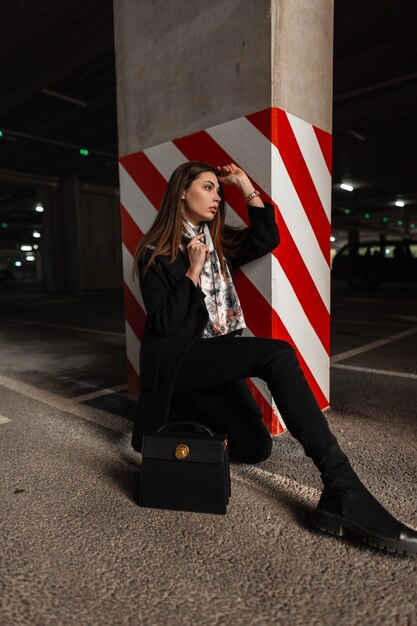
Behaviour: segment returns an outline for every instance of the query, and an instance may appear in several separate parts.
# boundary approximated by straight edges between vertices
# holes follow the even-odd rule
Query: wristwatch
[[[255,190],[249,194],[246,198],[245,201],[246,203],[251,199],[256,196],[260,195],[260,192],[257,190]]]

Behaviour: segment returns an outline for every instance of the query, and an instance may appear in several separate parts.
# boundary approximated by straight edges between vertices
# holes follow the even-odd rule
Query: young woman
[[[314,527],[341,536],[347,531],[356,535],[363,541],[390,552],[417,553],[417,532],[398,521],[377,501],[361,482],[331,431],[300,367],[294,348],[284,340],[261,337],[241,337],[245,319],[233,279],[233,269],[275,250],[280,240],[272,203],[263,202],[244,171],[233,163],[216,167],[208,163],[192,161],[177,166],[168,182],[157,217],[149,231],[143,236],[135,254],[133,272],[137,273],[147,317],[142,336],[140,354],[140,390],[132,437],[132,447],[140,453],[143,434],[157,429],[167,421],[199,421],[228,434],[230,459],[245,463],[258,463],[271,455],[272,439],[262,420],[262,414],[246,383],[245,378],[258,377],[266,382],[290,434],[296,438],[319,470],[324,487],[314,514]],[[223,184],[237,187],[246,203],[251,227],[237,228],[226,225]]]

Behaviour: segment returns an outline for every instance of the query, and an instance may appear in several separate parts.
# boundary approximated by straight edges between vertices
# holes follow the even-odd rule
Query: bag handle
[[[177,425],[190,425],[194,426],[196,430],[203,431],[207,432],[211,437],[215,437],[214,432],[211,428],[206,425],[199,422],[194,421],[190,421],[186,422],[176,421],[178,422],[172,422],[168,423],[161,427],[155,432],[157,433],[163,431],[164,429],[168,429],[172,426]]]

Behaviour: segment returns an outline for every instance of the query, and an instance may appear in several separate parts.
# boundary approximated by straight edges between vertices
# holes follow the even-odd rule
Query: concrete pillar
[[[330,244],[333,0],[225,0],[185,3],[172,0],[141,1],[114,0],[121,201],[129,390],[138,390],[140,340],[145,314],[137,282],[131,279],[132,258],[138,241],[154,220],[167,181],[175,167],[186,160],[203,159],[215,165],[232,161],[243,168],[268,200],[274,203],[282,242],[274,252],[236,270],[236,282],[248,326],[246,334],[286,339],[295,346],[303,371],[322,409],[329,407],[330,297]],[[247,382],[264,413],[264,419],[272,434],[282,432],[286,427],[264,382],[254,377]],[[241,196],[226,188],[228,223],[235,225],[249,224],[247,210]]]

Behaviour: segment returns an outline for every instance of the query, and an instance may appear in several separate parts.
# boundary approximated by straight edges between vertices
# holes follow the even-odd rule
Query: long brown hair
[[[199,161],[188,161],[179,165],[173,172],[166,187],[158,213],[150,229],[143,236],[136,249],[133,262],[132,275],[133,281],[138,273],[138,261],[147,252],[146,245],[154,246],[149,259],[143,271],[145,273],[158,254],[166,255],[170,254],[170,263],[175,261],[179,252],[183,228],[181,216],[181,195],[201,173],[209,171],[218,176],[218,170],[211,164]],[[223,186],[219,180],[221,201],[212,221],[208,225],[214,246],[220,259],[221,271],[225,275],[225,262],[223,256],[236,256],[248,232],[248,227],[233,227],[225,224],[225,204]]]

